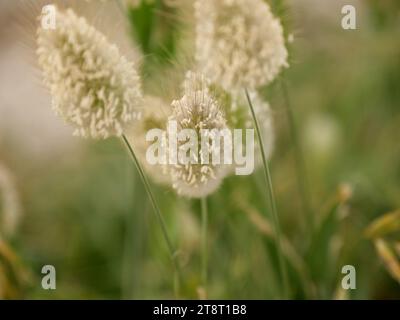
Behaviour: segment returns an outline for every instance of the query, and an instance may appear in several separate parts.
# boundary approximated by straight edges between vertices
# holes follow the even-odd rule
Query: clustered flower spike
[[[195,4],[196,20],[196,59],[200,69],[211,81],[236,96],[245,88],[252,90],[268,84],[275,78],[282,68],[288,66],[287,60],[288,54],[285,44],[282,25],[278,19],[274,17],[267,3],[263,0],[196,0]]]
[[[209,82],[205,77],[189,71],[183,84],[184,90],[184,96],[179,100],[172,101],[172,114],[168,121],[177,121],[177,131],[185,129],[194,129],[200,141],[200,129],[215,129],[220,130],[227,129],[226,120],[218,102],[209,89]],[[203,160],[206,152],[220,152],[223,148],[223,143],[217,151],[213,149],[213,144],[208,146],[210,150],[203,150],[199,140],[198,154],[196,154],[192,160],[199,162],[197,163],[191,162],[187,164],[177,164],[171,166],[170,172],[174,189],[181,195],[189,197],[198,198],[204,197],[212,193],[218,188],[227,172],[227,166],[223,164],[213,164],[211,160],[209,164],[205,164]],[[184,144],[184,142],[178,142],[178,151]]]
[[[44,82],[51,91],[53,108],[62,117],[75,128],[74,134],[79,136],[105,139],[111,136],[121,136],[124,126],[136,118],[140,113],[138,106],[141,99],[141,86],[139,77],[132,63],[122,56],[116,46],[108,42],[105,36],[88,23],[83,17],[79,17],[70,9],[64,11],[57,10],[55,29],[38,28],[37,36],[39,64],[43,71]]]

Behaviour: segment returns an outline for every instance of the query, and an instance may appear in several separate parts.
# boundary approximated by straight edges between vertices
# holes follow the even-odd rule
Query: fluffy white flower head
[[[64,120],[75,128],[74,134],[82,137],[103,138],[121,135],[125,125],[135,119],[139,113],[138,106],[141,99],[141,89],[140,80],[133,64],[120,54],[119,49],[114,45],[108,42],[105,36],[88,23],[85,18],[79,17],[70,9],[63,11],[57,10],[55,29],[44,29],[40,26],[37,33],[37,51],[39,64],[43,71],[44,82],[51,91],[53,108]]]
[[[200,141],[200,129],[215,129],[220,130],[227,129],[226,119],[220,107],[218,102],[209,89],[209,82],[203,75],[199,75],[189,71],[184,82],[184,94],[180,100],[176,100],[172,102],[172,114],[169,120],[176,121],[178,131],[185,129],[194,129],[197,133]],[[208,145],[209,150],[203,150],[199,140],[198,154],[192,155],[194,161],[187,164],[178,164],[171,166],[170,172],[174,189],[180,194],[188,197],[199,198],[204,197],[212,193],[218,188],[227,172],[227,166],[223,164],[213,164],[211,160],[207,165],[204,160],[205,153],[220,152],[220,149],[214,151],[212,143]],[[178,142],[178,150],[184,146],[185,142]]]
[[[282,26],[279,20],[273,16],[267,3],[262,0],[196,0],[195,4],[196,18],[196,59],[200,69],[212,82],[217,84],[227,91],[235,95],[245,88],[252,90],[270,83],[277,75],[283,67],[287,67],[288,54],[285,44]]]

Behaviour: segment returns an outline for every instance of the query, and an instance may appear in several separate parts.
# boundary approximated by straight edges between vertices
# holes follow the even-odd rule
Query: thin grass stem
[[[128,140],[125,135],[122,135],[122,139],[127,147],[140,176],[149,198],[158,221],[161,227],[163,236],[167,245],[174,267],[175,272],[174,279],[174,291],[177,298],[179,295],[179,291],[181,276],[181,272],[177,254],[177,252],[169,237],[165,221],[163,217],[160,209],[156,201],[149,182],[135,154]]]
[[[257,118],[255,114],[253,106],[247,89],[245,89],[245,92],[251,112],[260,145],[266,184],[268,187],[271,209],[273,223],[276,240],[276,244],[280,271],[281,277],[283,284],[283,297],[288,300],[289,296],[289,284],[288,279],[287,268],[286,263],[283,257],[282,247],[281,240],[281,230],[280,225],[274,193],[270,170],[269,167],[266,155],[262,136]]]
[[[201,197],[201,215],[202,225],[201,229],[202,247],[202,257],[201,261],[202,279],[203,287],[206,293],[207,292],[208,272],[208,238],[208,215],[207,200],[204,196],[202,199]]]

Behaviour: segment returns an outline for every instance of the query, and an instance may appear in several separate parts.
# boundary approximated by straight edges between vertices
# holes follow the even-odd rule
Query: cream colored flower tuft
[[[218,102],[209,89],[209,84],[205,77],[189,71],[184,82],[184,96],[179,100],[172,101],[172,114],[168,121],[176,121],[178,133],[184,129],[191,129],[196,131],[199,140],[198,153],[190,156],[192,160],[187,164],[181,164],[171,165],[170,172],[174,189],[180,194],[188,197],[199,198],[204,197],[214,192],[220,185],[224,177],[228,172],[228,166],[222,164],[215,164],[210,160],[207,165],[204,160],[206,153],[220,152],[223,149],[222,142],[220,147],[217,151],[213,142],[208,145],[209,150],[204,150],[200,141],[200,129],[211,129],[223,130],[228,128],[225,117]],[[178,150],[184,146],[185,142],[178,142]]]
[[[251,90],[256,89],[269,83],[275,78],[282,68],[288,66],[287,60],[288,56],[285,44],[282,25],[278,19],[274,17],[267,3],[262,0],[196,0],[195,4],[196,18],[196,57],[200,70],[214,83],[236,96],[245,88]]]
[[[141,119],[127,128],[126,133],[128,139],[133,146],[136,154],[137,155],[147,174],[156,182],[160,184],[168,184],[171,182],[169,173],[168,172],[168,166],[160,164],[152,165],[146,160],[146,153],[151,143],[151,142],[146,141],[146,136],[149,131],[153,129],[157,129],[166,130],[166,126],[168,119],[171,114],[171,106],[166,103],[160,98],[153,96],[144,96],[142,104],[143,104]]]
[[[43,71],[44,82],[51,91],[53,108],[68,123],[75,128],[74,134],[82,137],[105,138],[112,136],[121,136],[124,126],[136,118],[140,112],[138,108],[141,98],[141,86],[139,77],[132,63],[122,56],[116,46],[108,42],[105,36],[87,23],[86,18],[79,17],[70,9],[63,11],[57,10],[55,29],[49,29],[39,28],[37,41],[38,47],[37,52],[40,66]]]

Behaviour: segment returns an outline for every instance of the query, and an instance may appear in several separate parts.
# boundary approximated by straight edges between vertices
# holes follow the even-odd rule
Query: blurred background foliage
[[[304,155],[316,227],[312,235],[307,231],[296,179],[294,151],[284,107],[284,99],[279,79],[262,92],[273,107],[277,140],[271,166],[284,237],[283,250],[289,266],[292,298],[347,299],[400,298],[400,230],[398,210],[400,206],[400,42],[400,1],[331,1],[325,6],[317,0],[286,1],[274,0],[269,3],[284,22],[287,34],[295,39],[290,45],[291,67],[284,74]],[[23,214],[17,232],[0,238],[0,296],[4,298],[143,298],[172,298],[172,267],[165,244],[141,183],[124,147],[117,139],[95,142],[70,138],[68,142],[57,140],[51,150],[33,150],[20,143],[16,133],[1,129],[0,160],[13,175]],[[209,200],[209,298],[270,299],[278,297],[281,291],[273,234],[266,213],[269,209],[261,170],[248,177],[231,176]],[[126,9],[132,43],[136,43],[143,53],[142,68],[146,88],[165,74],[173,72],[190,46],[191,11],[183,13],[159,0]],[[178,198],[170,188],[154,186],[158,202],[166,215],[168,227],[179,250],[184,276],[182,298],[197,298],[200,284],[200,205],[198,201]],[[354,4],[357,9],[357,30],[342,30],[341,25],[341,8],[343,4]],[[55,265],[57,272],[57,291],[41,289],[41,269],[46,264]],[[357,272],[357,290],[341,291],[342,265],[353,264]],[[9,114],[4,111],[17,92],[0,91],[2,126]],[[21,109],[34,108],[35,99],[15,107]],[[46,140],[54,132],[29,132]],[[1,54],[0,71],[8,61],[8,55]],[[30,120],[41,126],[44,117]],[[16,126],[21,125],[17,117],[11,117]],[[11,43],[3,38],[2,47]],[[57,121],[50,116],[46,121]],[[42,107],[51,109],[48,103]]]

